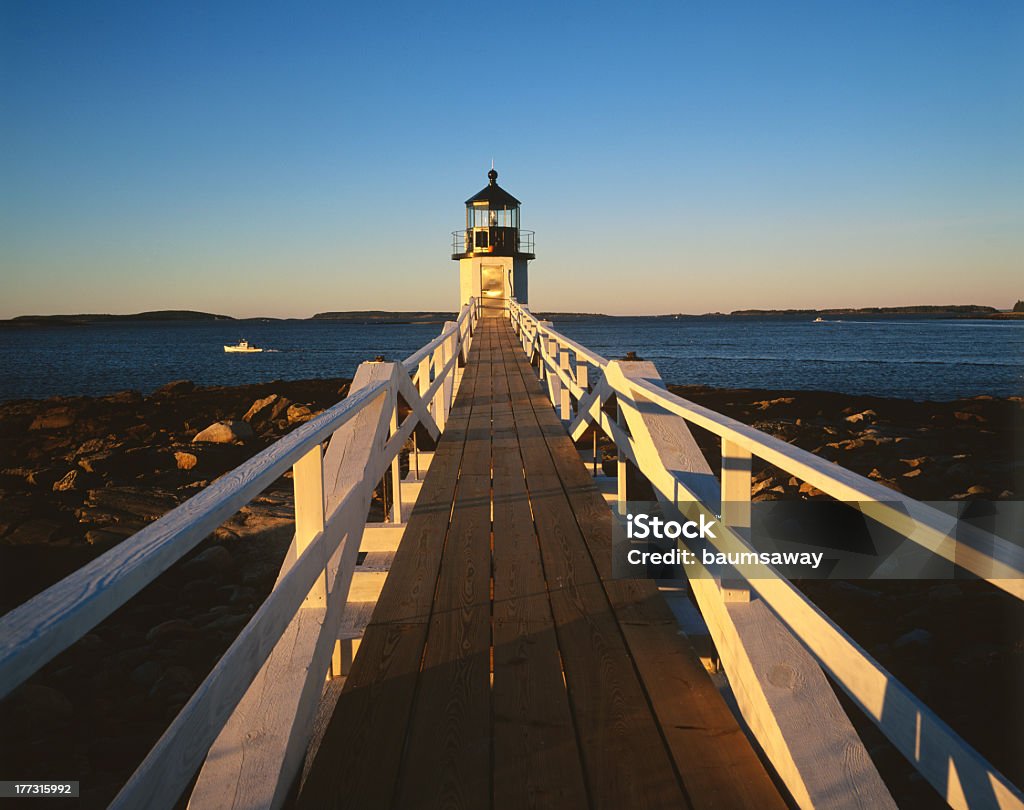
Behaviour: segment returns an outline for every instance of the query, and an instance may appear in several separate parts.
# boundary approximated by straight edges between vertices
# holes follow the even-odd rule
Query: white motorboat
[[[224,352],[243,353],[255,353],[262,352],[263,349],[250,345],[246,339],[242,339],[238,344],[232,345],[224,345]]]
[[[823,318],[819,317],[818,317],[812,322],[817,323],[821,323],[826,322]]]

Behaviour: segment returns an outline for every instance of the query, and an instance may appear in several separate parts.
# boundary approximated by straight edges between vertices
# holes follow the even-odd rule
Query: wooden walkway
[[[525,808],[780,808],[786,805],[689,645],[653,582],[611,579],[611,515],[521,351],[506,320],[481,318],[451,415],[372,618],[297,803],[305,808],[450,808],[510,810]]]

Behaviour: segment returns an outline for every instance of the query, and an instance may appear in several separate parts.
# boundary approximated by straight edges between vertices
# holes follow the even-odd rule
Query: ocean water
[[[656,364],[666,382],[726,387],[828,390],[846,393],[942,400],[985,394],[997,396],[1024,395],[1024,322],[949,320],[871,320],[812,323],[808,320],[677,320],[627,318],[556,323],[558,330],[610,359],[631,351]],[[0,400],[68,395],[101,395],[131,388],[146,393],[171,380],[189,379],[201,385],[226,385],[318,377],[350,377],[359,363],[382,354],[388,359],[402,360],[439,333],[441,324],[360,324],[302,321],[145,323],[0,329]],[[247,355],[225,353],[222,347],[243,337],[269,351]]]

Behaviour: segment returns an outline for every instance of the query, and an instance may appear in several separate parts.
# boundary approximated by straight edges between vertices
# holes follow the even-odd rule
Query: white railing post
[[[618,511],[620,515],[625,515],[627,510],[626,506],[627,502],[626,466],[626,462],[623,449],[617,447],[616,473],[617,477],[617,501]],[[625,419],[621,405],[616,401],[616,422],[620,428],[625,429]]]
[[[391,467],[393,510],[393,523],[400,524],[404,522],[402,502],[401,462],[401,450],[400,447],[391,463]],[[391,412],[389,430],[389,438],[395,436],[398,432],[399,425],[398,420],[398,396],[394,379],[390,392],[391,402],[390,406]]]
[[[446,420],[452,404],[452,396],[454,385],[455,367],[454,363],[449,371],[443,371],[444,375],[444,381],[441,387],[443,394],[443,404],[445,419]],[[442,357],[443,367],[447,366],[448,362],[454,358],[457,345],[454,331],[451,336],[442,343],[443,351]],[[444,331],[455,327],[455,322],[446,322],[444,326]]]
[[[431,361],[431,357],[428,353],[419,363],[416,379],[417,387],[417,392],[421,399],[425,396],[430,387],[431,382],[430,377]],[[436,414],[432,413],[432,403],[426,403],[426,407],[431,414],[437,420]]]
[[[446,423],[446,417],[447,413],[444,406],[445,399],[444,384],[438,386],[433,398],[432,407],[432,414],[439,429],[443,430]],[[443,373],[445,362],[445,349],[446,341],[433,350],[431,360],[435,381],[437,376]]]
[[[553,368],[547,370],[547,374],[549,394],[549,398],[553,407],[558,408],[560,403],[561,381]],[[547,344],[547,353],[548,359],[554,368],[558,364],[558,342],[553,338],[549,338]],[[543,357],[541,363],[546,363]]]
[[[325,504],[322,449],[320,444],[312,448],[293,465],[293,481],[295,512],[295,540],[296,558],[300,555],[314,537],[324,530],[324,508]],[[303,603],[303,607],[325,609],[327,602],[327,571],[323,570],[319,575]],[[340,644],[336,639],[327,676],[328,680],[342,675]]]
[[[748,449],[723,437],[721,441],[721,521],[743,539],[749,541],[751,537],[751,470],[752,456]],[[751,596],[749,585],[738,575],[733,574],[722,578],[719,584],[723,598],[727,601],[749,601]]]
[[[316,444],[293,464],[293,480],[295,511],[295,532],[296,556],[298,557],[314,538],[324,530],[324,490],[322,453],[320,444]],[[306,607],[325,607],[327,597],[326,572],[321,572],[302,605]]]
[[[722,438],[721,446],[721,521],[748,540],[751,523],[751,472],[752,456],[748,449],[732,441]]]
[[[567,421],[572,418],[571,405],[571,393],[570,388],[559,380],[560,396],[560,417],[563,421]],[[560,347],[556,345],[558,352],[558,360],[560,369],[566,372],[566,376],[569,376],[570,368],[569,349]]]
[[[577,352],[576,359],[576,382],[580,389],[586,393],[589,389],[589,382],[588,375],[589,367],[587,362],[581,359]]]

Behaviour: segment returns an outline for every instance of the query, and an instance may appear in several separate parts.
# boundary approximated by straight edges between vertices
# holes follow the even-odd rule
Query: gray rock
[[[183,564],[182,571],[191,578],[200,579],[211,574],[223,574],[233,569],[234,561],[229,551],[222,546],[215,545],[199,554],[194,558]]]
[[[195,454],[181,451],[176,451],[174,455],[176,462],[177,469],[185,471],[192,470],[198,462],[198,458]]]
[[[196,387],[192,381],[186,380],[177,380],[168,383],[156,389],[153,393],[154,396],[183,394],[192,392]]]
[[[211,621],[203,627],[204,631],[236,633],[249,622],[249,617],[244,615],[223,615]]]
[[[77,457],[97,453],[107,448],[112,442],[107,439],[98,438],[94,438],[86,441],[78,447],[74,455]]]
[[[192,672],[184,666],[170,666],[156,682],[150,691],[150,698],[167,697],[181,693],[191,693],[196,684]]]
[[[918,628],[905,633],[894,642],[893,647],[898,649],[912,646],[917,647],[928,646],[932,640],[932,634],[926,630]]]
[[[55,521],[47,518],[38,518],[22,522],[5,537],[4,542],[8,545],[29,545],[51,543],[62,531],[62,526]]]
[[[64,725],[70,721],[74,712],[73,704],[65,694],[56,689],[38,684],[25,684],[11,696],[15,715],[36,729],[40,727],[50,728]]]
[[[277,420],[287,413],[291,402],[287,399],[276,394],[272,394],[267,397],[254,402],[242,419],[254,426],[260,425]]]
[[[153,642],[180,636],[194,635],[196,631],[188,621],[181,619],[173,619],[164,622],[152,628],[146,635],[146,642]]]
[[[213,424],[198,433],[193,439],[193,443],[200,443],[205,442],[221,444],[240,442],[253,438],[254,434],[252,428],[247,421],[225,420]]]
[[[72,469],[52,485],[52,491],[59,492],[71,491],[78,488],[79,470]]]
[[[57,406],[39,415],[34,419],[29,428],[31,430],[52,430],[66,428],[75,422],[76,415],[70,407],[66,406]]]
[[[312,418],[313,414],[311,410],[307,405],[293,404],[287,410],[287,420],[289,424],[295,424],[307,421]]]
[[[132,671],[130,675],[130,680],[134,683],[147,688],[152,686],[159,678],[162,672],[162,667],[157,661],[149,660],[141,664]]]

